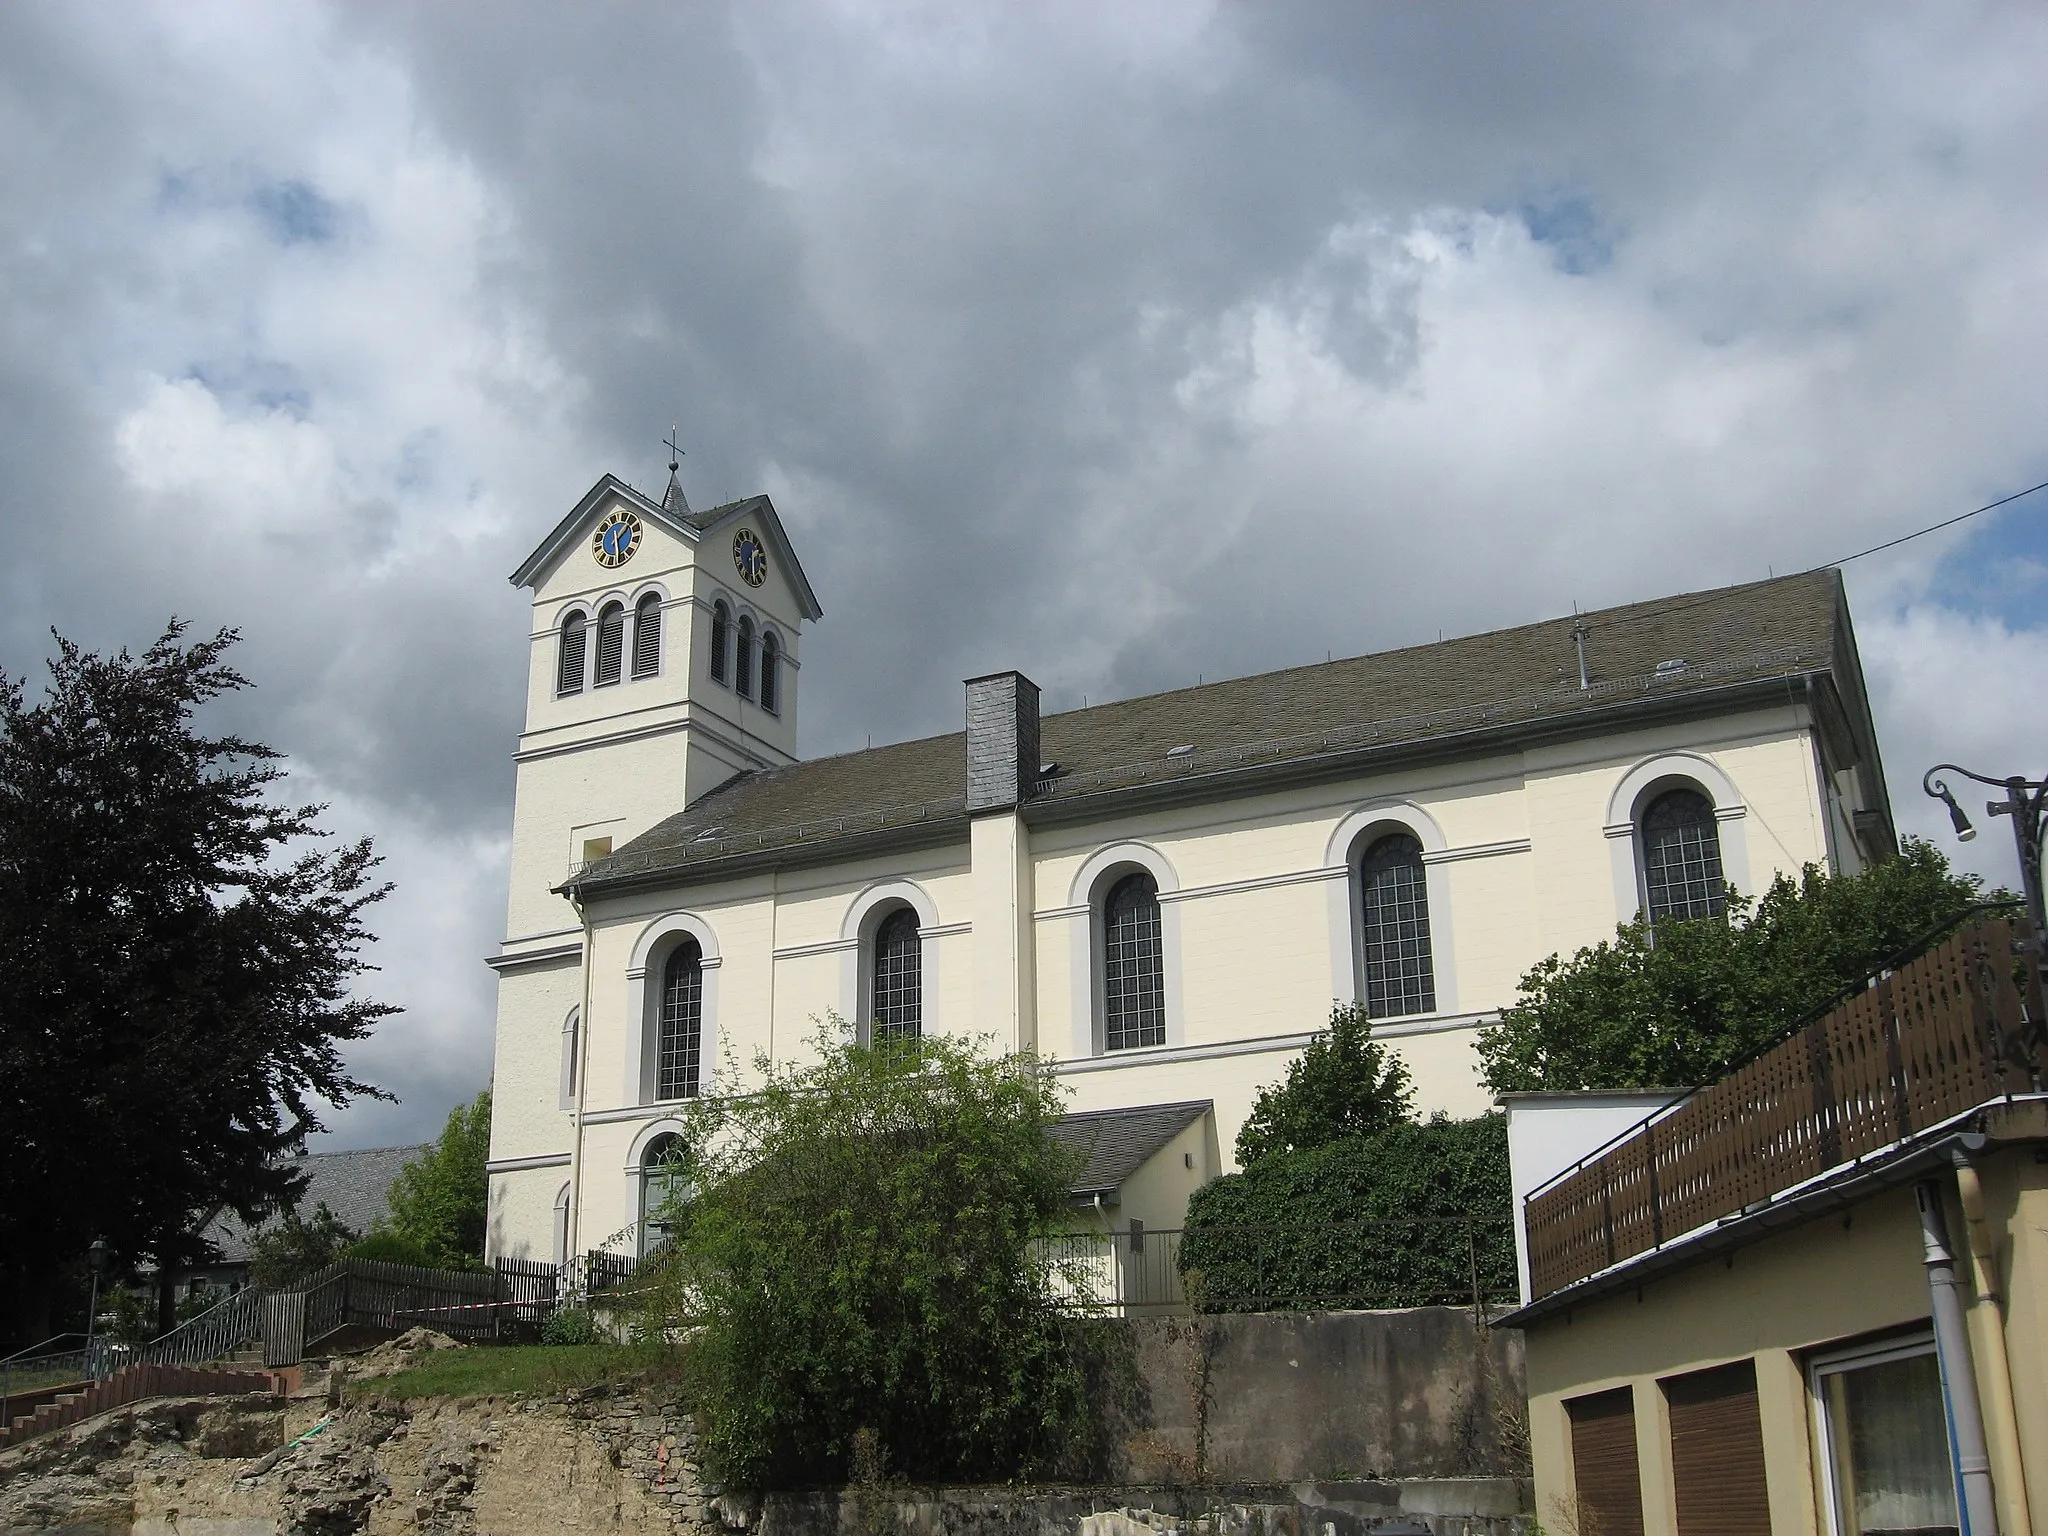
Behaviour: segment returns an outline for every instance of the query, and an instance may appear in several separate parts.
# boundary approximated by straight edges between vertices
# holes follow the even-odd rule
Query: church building
[[[528,1258],[638,1249],[679,1103],[744,1083],[755,1056],[791,1060],[834,1014],[864,1038],[947,1033],[1046,1058],[1070,1095],[1062,1136],[1088,1157],[1075,1204],[1110,1224],[1178,1227],[1190,1192],[1233,1166],[1232,1145],[1259,1089],[1276,1082],[1338,1001],[1360,1000],[1414,1075],[1421,1112],[1486,1113],[1474,1042],[1535,962],[1603,940],[1635,914],[1703,914],[1808,863],[1850,872],[1895,850],[1894,829],[1842,581],[1829,569],[1049,714],[1030,679],[1014,670],[965,680],[958,731],[809,761],[796,756],[803,653],[822,608],[767,496],[693,512],[673,476],[661,502],[605,475],[512,575],[532,597],[527,714],[519,744],[508,923],[501,949],[490,1172],[490,1252]]]

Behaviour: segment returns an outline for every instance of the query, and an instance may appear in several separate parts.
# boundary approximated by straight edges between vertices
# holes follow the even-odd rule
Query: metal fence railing
[[[1964,926],[1719,1080],[1658,1112],[1526,1198],[1524,1206],[1533,1296],[1540,1297],[2007,1095],[2040,1090],[2042,1001],[2031,966],[2015,967],[2015,954],[2032,929],[2009,918],[1983,918]]]

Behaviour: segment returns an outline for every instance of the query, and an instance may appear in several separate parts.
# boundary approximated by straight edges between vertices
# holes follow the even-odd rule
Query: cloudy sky
[[[294,783],[342,832],[375,836],[399,891],[379,912],[378,994],[407,1008],[356,1061],[404,1100],[336,1114],[330,1146],[416,1138],[487,1080],[492,983],[480,960],[499,938],[526,613],[504,577],[603,470],[659,492],[669,423],[680,422],[695,504],[771,492],[827,609],[805,646],[806,753],[954,727],[962,676],[1013,665],[1039,679],[1053,708],[1824,563],[2048,478],[2048,11],[2036,5],[969,4],[211,4],[186,1],[0,9],[0,650],[7,672],[39,671],[51,626],[93,647],[145,644],[169,614],[241,629],[256,691],[234,720],[290,754]],[[1901,824],[1936,830],[1917,777],[1938,756],[2004,771],[2048,769],[2048,493],[1846,569]],[[2010,881],[2013,854],[1997,823],[1968,857]]]

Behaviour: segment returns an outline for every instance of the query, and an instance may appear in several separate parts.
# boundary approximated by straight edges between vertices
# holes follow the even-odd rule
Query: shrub
[[[1237,1159],[1244,1168],[1274,1153],[1306,1150],[1342,1139],[1375,1134],[1410,1117],[1413,1103],[1412,1081],[1405,1066],[1370,1038],[1371,1024],[1363,1005],[1354,1002],[1333,1004],[1328,1027],[1310,1041],[1281,1084],[1261,1090],[1236,1142]]]
[[[437,1263],[435,1254],[422,1245],[381,1225],[346,1248],[345,1257],[430,1268],[448,1267]]]
[[[1033,1243],[1063,1226],[1073,1159],[1047,1135],[1059,1106],[1053,1079],[1030,1059],[989,1059],[968,1046],[936,1038],[874,1050],[841,1043],[826,1026],[813,1066],[756,1062],[762,1085],[748,1096],[695,1100],[686,1118],[687,1171],[665,1213],[672,1245],[648,1274],[652,1330],[666,1337],[701,1323],[690,1350],[704,1418],[707,1471],[730,1487],[789,1487],[846,1481],[859,1445],[869,1476],[997,1481],[1048,1469],[1084,1435],[1088,1331],[1067,1326]]]
[[[324,1203],[319,1203],[310,1218],[302,1218],[296,1209],[289,1210],[277,1221],[251,1237],[251,1280],[258,1286],[271,1289],[292,1289],[338,1260],[359,1235],[336,1217]]]
[[[1481,1290],[1490,1299],[1514,1294],[1516,1279],[1504,1116],[1462,1121],[1399,1122],[1370,1137],[1350,1138],[1302,1151],[1275,1153],[1198,1191],[1190,1203],[1179,1259],[1192,1299],[1211,1312],[1330,1306],[1370,1308],[1470,1302],[1475,1261]]]
[[[564,1307],[551,1314],[542,1325],[540,1335],[542,1344],[560,1346],[585,1346],[600,1342],[600,1335],[593,1312],[585,1307]]]
[[[453,1269],[483,1268],[488,1192],[487,1163],[492,1100],[488,1088],[467,1105],[457,1105],[451,1112],[438,1139],[427,1152],[401,1169],[390,1190],[388,1217],[377,1221],[372,1233],[390,1233],[425,1257],[400,1260]]]

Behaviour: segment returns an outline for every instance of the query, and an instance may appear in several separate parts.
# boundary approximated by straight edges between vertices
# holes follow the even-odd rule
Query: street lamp
[[[1988,815],[2011,817],[2018,850],[2025,903],[2036,932],[2036,943],[2048,930],[2048,911],[2044,911],[2042,872],[2042,844],[2044,804],[2048,804],[2048,781],[2031,781],[2016,775],[2001,779],[1991,778],[1953,764],[1943,763],[1929,769],[1923,777],[1923,791],[1946,804],[1958,839],[1966,842],[1975,836],[1975,829],[1950,790],[1936,775],[1951,773],[2007,792],[2006,800],[1987,802]],[[2037,951],[2036,962],[2048,970],[2048,954]]]
[[[108,1243],[102,1238],[96,1238],[89,1247],[88,1258],[92,1278],[86,1334],[88,1352],[91,1345],[96,1318],[98,1292],[102,1276],[107,1266],[110,1251]]]

